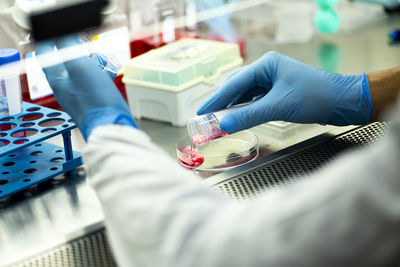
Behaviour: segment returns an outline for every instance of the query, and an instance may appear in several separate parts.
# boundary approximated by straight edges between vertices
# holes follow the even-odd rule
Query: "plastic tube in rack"
[[[14,64],[10,64],[9,68],[0,76],[0,115],[11,115],[20,113],[22,109],[22,99],[20,81],[20,77],[18,69]],[[20,60],[20,55],[18,50],[14,49],[0,49],[0,65],[5,65],[9,63],[15,62]]]

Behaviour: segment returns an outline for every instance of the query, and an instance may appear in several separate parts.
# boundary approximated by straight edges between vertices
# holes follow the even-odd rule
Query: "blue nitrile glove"
[[[125,101],[110,78],[98,65],[100,61],[96,62],[87,57],[82,57],[45,68],[44,71],[57,100],[61,106],[71,117],[81,131],[86,141],[90,134],[95,127],[103,125],[116,124],[122,124],[138,128],[133,119],[129,109]],[[45,53],[54,51],[54,45],[59,49],[78,44],[83,42],[80,38],[74,35],[57,39],[54,41],[43,42],[36,45],[36,54],[40,55]]]
[[[206,101],[198,110],[199,115],[223,109],[229,106],[250,101],[255,97],[265,94],[262,98],[246,106],[241,107],[227,114],[220,123],[221,129],[226,132],[231,133],[252,127],[265,122],[279,120],[300,123],[315,123],[336,125],[340,126],[366,124],[373,111],[368,80],[365,73],[358,75],[344,75],[333,73],[318,69],[276,52],[269,52],[252,64],[242,68],[232,74],[217,92]]]

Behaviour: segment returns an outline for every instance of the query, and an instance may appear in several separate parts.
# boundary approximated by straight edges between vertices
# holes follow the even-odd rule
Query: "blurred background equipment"
[[[333,33],[338,31],[339,30],[340,22],[339,17],[337,13],[334,9],[338,2],[338,0],[315,0],[318,5],[320,9],[316,14],[315,17],[315,23],[318,30],[323,33]]]
[[[400,2],[397,0],[358,0],[360,1],[369,2],[383,5],[388,11],[394,10],[400,6]]]
[[[38,9],[34,9],[29,13],[30,21],[30,27],[35,41],[39,41],[64,35],[73,33],[100,26],[102,21],[101,12],[108,4],[108,0],[91,0],[77,1],[71,0],[69,5],[67,1],[62,1],[52,6],[48,6]],[[73,23],[71,23],[71,19],[73,19]]]

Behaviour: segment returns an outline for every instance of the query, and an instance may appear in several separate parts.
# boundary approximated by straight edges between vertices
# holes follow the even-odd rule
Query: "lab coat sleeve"
[[[213,267],[218,266],[242,267],[265,266],[394,266],[400,246],[400,154],[400,124],[398,116],[390,132],[383,141],[343,157],[309,178],[285,189],[267,192],[254,201],[241,203],[228,199],[204,185],[197,177],[185,170],[153,144],[147,136],[138,130],[123,126],[109,126],[96,128],[90,138],[84,157],[88,172],[89,181],[98,195],[104,211],[106,226],[116,258],[120,266],[172,267],[201,266]]]

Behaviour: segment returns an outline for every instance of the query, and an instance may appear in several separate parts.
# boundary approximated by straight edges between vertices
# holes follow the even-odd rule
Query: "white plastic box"
[[[126,89],[129,105],[133,114],[137,118],[146,118],[169,122],[176,126],[184,126],[190,118],[194,116],[198,108],[221,84],[233,69],[241,65],[243,61],[237,44],[233,44],[199,39],[182,39],[135,58],[125,65],[123,81],[126,85]]]

